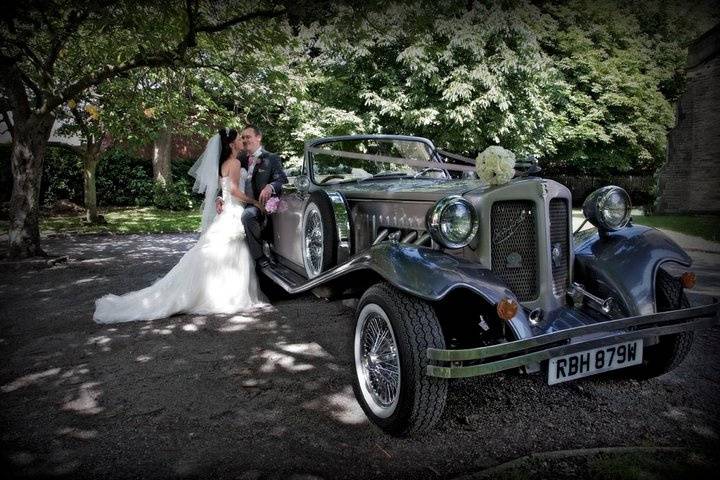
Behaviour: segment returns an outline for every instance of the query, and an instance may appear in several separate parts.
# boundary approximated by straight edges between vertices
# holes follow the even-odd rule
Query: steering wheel
[[[326,177],[318,183],[323,184],[330,180],[335,179],[343,179],[344,177],[344,175],[338,174],[333,174]]]
[[[417,178],[424,175],[426,173],[433,171],[440,172],[444,172],[444,170],[439,168],[433,167],[427,167],[413,176],[413,178]]]

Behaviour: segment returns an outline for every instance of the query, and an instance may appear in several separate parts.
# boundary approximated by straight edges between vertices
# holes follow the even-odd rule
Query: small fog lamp
[[[686,272],[681,275],[680,280],[682,286],[686,289],[691,289],[695,287],[696,283],[696,276],[694,272]]]
[[[498,302],[497,307],[497,313],[500,318],[508,321],[512,319],[516,314],[518,310],[518,303],[514,300],[508,297],[504,297]]]

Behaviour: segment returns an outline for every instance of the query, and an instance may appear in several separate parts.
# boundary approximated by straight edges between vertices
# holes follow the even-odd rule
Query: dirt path
[[[39,264],[0,264],[0,440],[4,469],[16,475],[66,475],[73,478],[142,478],[209,476],[225,478],[371,478],[400,477],[453,478],[533,452],[564,449],[627,446],[688,446],[707,453],[720,450],[720,381],[718,372],[720,328],[704,332],[697,340],[687,362],[673,374],[645,383],[619,379],[597,378],[549,387],[542,376],[498,375],[453,383],[443,425],[423,438],[401,440],[388,437],[367,422],[351,392],[347,340],[352,313],[339,302],[328,303],[308,296],[276,303],[275,310],[254,316],[180,316],[162,321],[107,327],[96,326],[91,319],[94,299],[107,292],[119,293],[145,286],[170,268],[195,239],[194,235],[159,235],[151,236],[105,236],[49,239],[45,245],[51,253],[69,255],[70,261],[47,269]]]

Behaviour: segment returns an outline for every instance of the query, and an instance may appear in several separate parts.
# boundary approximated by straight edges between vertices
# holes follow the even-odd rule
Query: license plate
[[[640,339],[566,355],[550,359],[548,371],[548,384],[551,385],[604,372],[639,364],[642,362],[643,340]]]

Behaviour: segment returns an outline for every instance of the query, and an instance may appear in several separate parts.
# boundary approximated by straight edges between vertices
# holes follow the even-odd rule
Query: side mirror
[[[299,192],[304,193],[308,192],[310,187],[310,181],[308,176],[304,175],[300,175],[294,178],[294,184]]]

